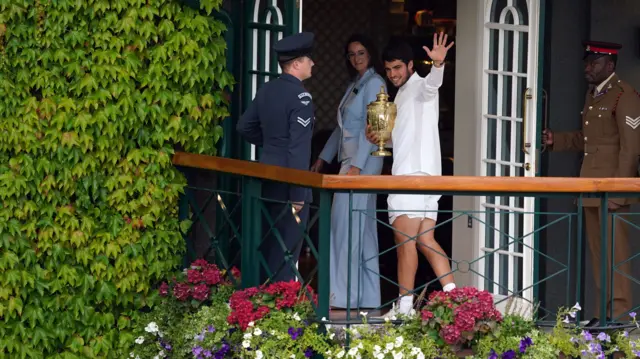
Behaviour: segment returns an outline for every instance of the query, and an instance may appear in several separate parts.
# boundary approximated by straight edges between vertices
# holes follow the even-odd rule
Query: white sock
[[[400,297],[400,300],[399,309],[402,314],[409,314],[411,310],[413,307],[413,295],[408,295]]]
[[[456,287],[455,283],[449,283],[442,287],[444,292],[448,292],[456,288]]]

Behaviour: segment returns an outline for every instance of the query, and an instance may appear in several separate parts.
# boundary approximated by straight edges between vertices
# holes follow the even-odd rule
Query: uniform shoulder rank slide
[[[640,126],[640,116],[635,118],[629,117],[631,116],[626,116],[625,123],[629,126],[634,130]]]
[[[306,106],[309,104],[312,99],[312,97],[310,93],[308,92],[303,92],[297,95],[300,100],[300,102]]]
[[[307,118],[306,120],[300,117],[297,117],[297,122],[301,124],[303,127],[307,127],[311,122],[311,118]]]

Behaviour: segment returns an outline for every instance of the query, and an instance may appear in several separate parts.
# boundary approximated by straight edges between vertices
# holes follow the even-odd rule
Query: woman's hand
[[[361,169],[357,167],[353,166],[351,166],[347,173],[347,175],[354,176],[360,175]]]
[[[320,173],[325,164],[325,161],[319,158],[318,158],[310,170],[311,172],[315,172]]]
[[[366,130],[365,134],[368,141],[375,145],[378,145],[379,141],[377,134],[371,130],[371,125],[367,124]]]

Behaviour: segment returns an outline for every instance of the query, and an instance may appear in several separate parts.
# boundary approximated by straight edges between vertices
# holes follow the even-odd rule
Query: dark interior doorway
[[[422,46],[432,46],[434,32],[445,31],[451,40],[455,41],[456,17],[456,0],[351,0],[347,2],[339,0],[323,0],[322,2],[306,1],[303,16],[303,30],[314,32],[317,40],[313,58],[316,63],[313,78],[308,81],[307,87],[313,95],[316,108],[316,132],[313,139],[312,164],[316,159],[336,125],[335,115],[339,101],[349,80],[342,61],[344,42],[354,31],[372,36],[380,52],[389,41],[404,40],[413,46],[415,57],[415,67],[420,76],[426,76],[431,67]],[[453,175],[453,152],[455,80],[455,45],[448,54],[444,83],[440,90],[440,134],[443,176]],[[389,222],[387,212],[378,212],[379,251],[383,252],[394,246],[393,231],[384,224]],[[390,251],[379,258],[381,275],[397,282],[396,270],[397,260],[395,251]],[[452,224],[448,223],[436,228],[436,237],[447,254],[451,257],[452,243]],[[425,258],[420,256],[416,287],[437,278]],[[452,196],[443,196],[439,202],[438,224],[445,222],[451,218],[452,200]],[[393,283],[381,278],[382,303],[387,303],[398,296],[398,287]],[[315,268],[315,259],[303,251],[299,267],[303,273]],[[378,210],[387,211],[387,195],[377,195]],[[337,175],[340,165],[335,161],[324,169],[324,173]],[[390,175],[392,162],[390,158],[385,161],[382,175]],[[440,290],[442,286],[437,281],[429,287],[427,291]],[[317,226],[311,230],[313,240],[317,244]],[[392,97],[396,93],[388,83]]]

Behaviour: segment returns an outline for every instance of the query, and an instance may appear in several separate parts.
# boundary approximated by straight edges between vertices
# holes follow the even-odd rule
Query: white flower
[[[276,334],[275,330],[271,330],[270,333],[272,335],[276,335]]]
[[[379,345],[375,345],[373,349],[374,349],[374,353],[378,353],[381,352],[382,349]]]
[[[158,354],[159,358],[163,358],[167,356],[166,355],[165,352],[161,350]]]
[[[368,313],[369,312],[360,312],[360,315],[364,317],[367,317]]]
[[[384,359],[385,355],[386,354],[379,353],[374,355],[376,359]]]
[[[256,357],[255,355],[256,359],[262,359],[263,357],[263,352],[262,354],[261,350],[257,350],[255,353]]]
[[[302,320],[301,319],[297,312],[295,314],[294,312],[293,319],[294,319],[298,321]]]
[[[135,340],[135,343],[139,344],[143,344],[144,342],[144,337],[141,336],[139,337]]]
[[[393,359],[403,359],[404,357],[402,353],[403,352],[395,352],[394,350],[393,355]]]
[[[333,333],[330,333],[329,337],[330,341],[331,339],[332,341],[335,336],[335,333],[331,332]]]
[[[385,347],[388,350],[392,350],[394,348],[394,344],[392,343],[387,343]]]
[[[249,348],[250,346],[250,342],[249,340],[245,340],[242,342],[242,346],[245,348]]]
[[[401,346],[404,341],[404,338],[401,336],[400,336],[396,338],[395,343],[395,347],[397,348]]]
[[[421,352],[419,352],[416,356],[417,359],[425,359],[425,355]]]
[[[244,334],[243,338],[246,339],[251,339],[252,335],[252,333],[248,332]]]
[[[570,323],[569,317],[567,315],[563,321],[563,323],[568,323],[566,324]]]
[[[327,320],[327,318],[326,317],[322,317],[321,321],[324,322],[328,321]]]
[[[248,323],[248,327],[253,327],[254,326],[254,322],[253,321]]]
[[[349,356],[356,356],[354,355],[358,352],[358,348],[356,347],[354,347],[350,349],[348,353]]]
[[[295,359],[295,354],[291,354],[290,358],[293,359]]]
[[[572,310],[578,311],[582,311],[580,310],[582,309],[578,302],[572,307]]]
[[[154,334],[154,333],[158,332],[158,327],[156,323],[154,322],[150,322],[145,328],[145,330],[146,332]]]
[[[130,354],[131,359],[132,357],[133,359],[135,355],[132,351]]]
[[[389,322],[391,319],[388,317],[384,317],[385,322]]]
[[[260,336],[262,333],[262,331],[258,328],[255,329],[253,334],[256,336]]]
[[[341,358],[344,357],[345,353],[345,352],[346,351],[342,350],[337,354],[337,358]]]

